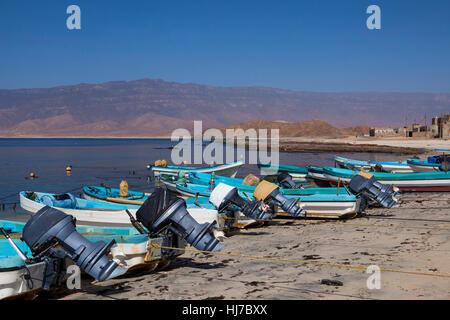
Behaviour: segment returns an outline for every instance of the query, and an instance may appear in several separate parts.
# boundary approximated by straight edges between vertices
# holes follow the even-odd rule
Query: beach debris
[[[337,280],[323,279],[321,280],[321,284],[323,284],[331,286],[343,286],[343,282]]]

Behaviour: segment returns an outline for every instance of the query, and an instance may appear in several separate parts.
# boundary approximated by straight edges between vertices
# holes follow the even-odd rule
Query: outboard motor
[[[216,222],[200,224],[188,213],[185,201],[177,196],[166,188],[158,187],[148,198],[138,210],[136,214],[136,219],[141,223],[152,233],[159,233],[167,228],[199,250],[206,251],[220,251],[226,246],[220,243],[217,239],[210,234],[211,230]]]
[[[390,208],[397,205],[400,194],[397,192],[398,188],[378,182],[372,174],[362,171],[361,171],[351,179],[348,185],[349,190],[355,195],[366,194],[370,198],[376,201],[384,207],[386,208]]]
[[[297,199],[289,199],[282,195],[279,190],[279,186],[276,185],[267,181],[263,180],[257,186],[254,191],[254,198],[261,201],[266,202],[272,200],[272,199],[276,201],[280,204],[282,209],[289,214],[294,217],[302,217],[306,216],[306,211],[301,208],[297,205]]]
[[[441,171],[448,172],[450,168],[450,162],[448,158],[446,159],[444,159],[443,162],[442,161],[439,167],[440,172]]]
[[[291,189],[302,189],[304,188],[300,185],[297,185],[293,180],[291,175],[287,173],[283,172],[277,176],[277,180],[280,185],[282,188]]]
[[[271,218],[273,214],[268,206],[261,201],[248,201],[243,198],[239,196],[237,187],[232,187],[223,183],[219,183],[212,192],[210,196],[210,201],[219,211],[223,211],[227,207],[230,205],[234,205],[240,208],[241,212],[246,216],[252,219],[259,220],[266,220]]]
[[[75,218],[49,206],[45,206],[36,213],[25,225],[22,234],[22,239],[31,249],[32,253],[35,258],[50,257],[64,258],[64,256],[71,258],[84,271],[97,280],[101,281],[113,278],[121,275],[125,273],[128,269],[121,268],[118,264],[107,257],[111,247],[115,244],[114,240],[107,244],[103,241],[91,242],[78,233],[75,228]],[[61,249],[56,249],[55,246],[61,246],[63,250],[63,255],[61,255]]]

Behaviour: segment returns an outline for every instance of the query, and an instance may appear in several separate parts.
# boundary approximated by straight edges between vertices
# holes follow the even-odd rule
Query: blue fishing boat
[[[419,159],[408,159],[407,162],[410,167],[416,172],[442,171],[448,171],[450,168],[450,150],[444,149],[436,149],[435,152],[442,152],[442,155],[433,156],[429,157],[425,160]]]

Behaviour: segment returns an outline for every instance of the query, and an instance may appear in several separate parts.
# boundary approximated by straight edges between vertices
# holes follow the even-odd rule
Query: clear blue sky
[[[252,0],[144,0],[140,1],[62,0],[1,0],[0,5],[0,88],[50,87],[59,85],[153,78],[160,78],[167,81],[188,82],[221,86],[263,86],[299,90],[328,91],[359,91],[450,92],[450,0],[444,0],[342,0],[274,1]],[[69,31],[66,27],[66,9],[71,3],[81,7],[81,30]],[[381,7],[381,30],[367,30],[365,9],[373,3]]]

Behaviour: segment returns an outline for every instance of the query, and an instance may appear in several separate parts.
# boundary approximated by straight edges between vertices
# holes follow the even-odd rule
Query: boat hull
[[[0,299],[10,298],[16,296],[27,294],[38,291],[38,290],[42,289],[46,265],[43,261],[39,263],[29,264],[30,265],[20,267],[10,270],[0,269]],[[30,273],[31,279],[26,281],[25,276]]]

